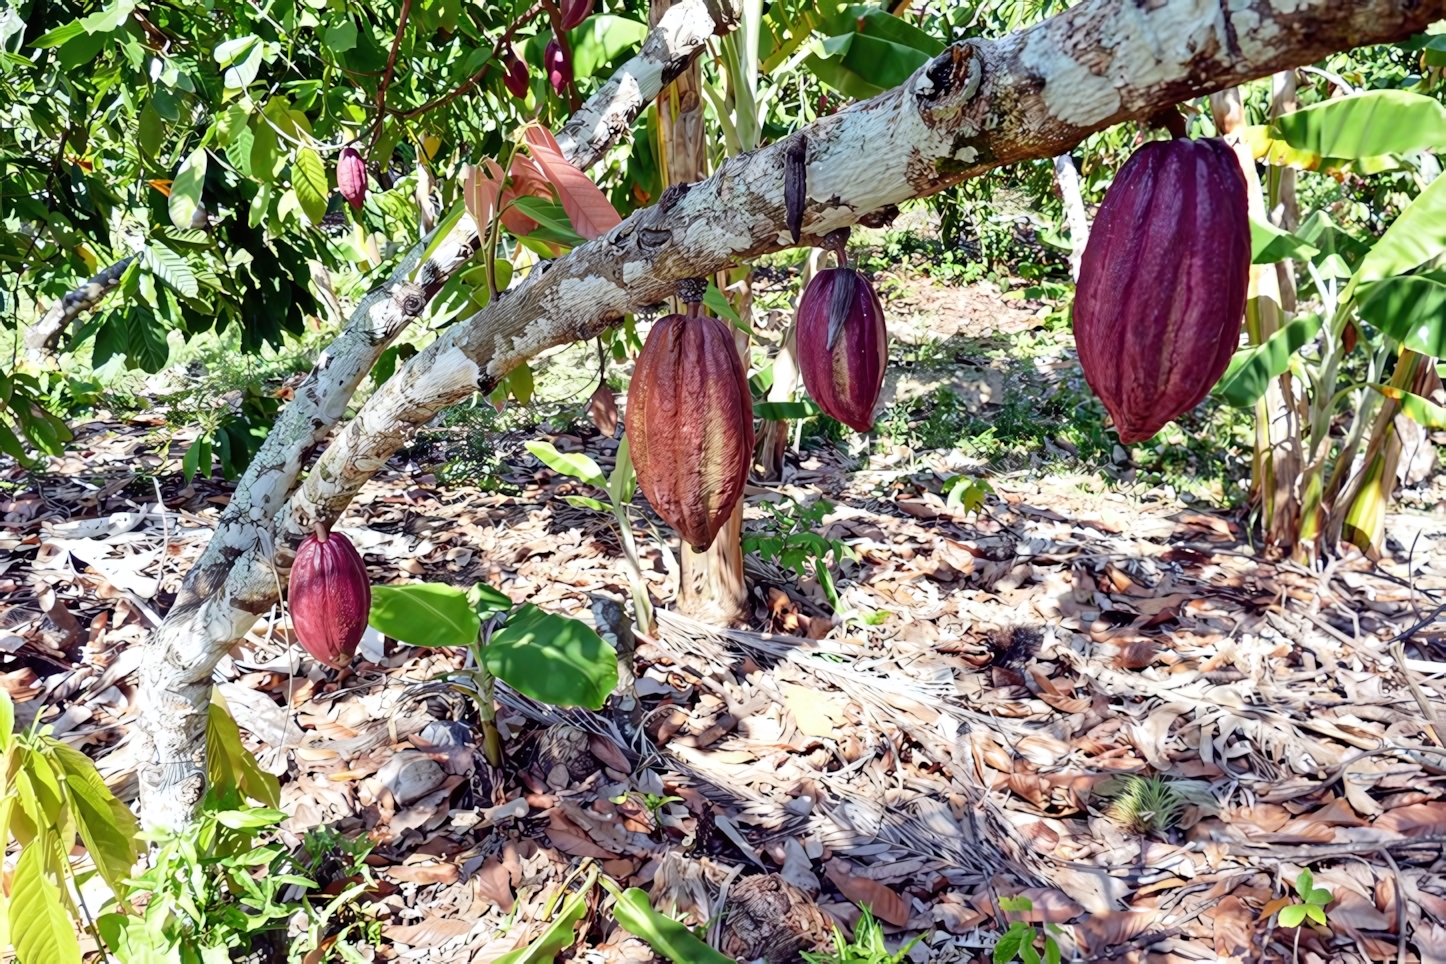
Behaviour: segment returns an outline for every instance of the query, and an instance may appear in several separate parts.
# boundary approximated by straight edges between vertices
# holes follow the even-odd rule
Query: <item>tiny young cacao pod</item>
[[[655,511],[691,546],[701,552],[711,544],[741,498],[748,475],[754,440],[751,392],[729,326],[715,318],[693,314],[668,316],[655,323],[639,356],[629,388],[625,426],[638,484]]]
[[[1108,190],[1094,222],[1083,256],[1073,309],[1073,327],[1080,363],[1087,382],[1109,412],[1123,444],[1148,440],[1167,423],[1200,403],[1226,370],[1239,341],[1249,279],[1251,244],[1246,183],[1236,155],[1221,139],[1181,140],[1148,142],[1130,157]]]
[[[561,14],[561,25],[564,30],[571,30],[580,25],[591,13],[594,6],[594,0],[561,0],[560,8]]]
[[[561,96],[571,83],[573,78],[572,69],[569,57],[557,40],[553,39],[547,43],[544,54],[544,66],[547,72],[549,81],[555,92]]]
[[[873,427],[873,412],[879,398],[887,363],[887,332],[880,300],[865,276],[853,268],[844,266],[820,271],[811,279],[799,302],[795,320],[799,365],[806,390],[827,415],[862,433]]]
[[[298,640],[311,656],[338,669],[352,658],[367,626],[371,599],[369,579],[361,556],[345,536],[322,529],[316,534],[307,536],[298,549],[289,580],[288,597],[293,626]]]
[[[525,99],[529,85],[529,77],[526,64],[507,48],[503,56],[506,72],[504,78],[505,85],[513,97],[520,99]]]
[[[355,210],[361,210],[367,191],[367,175],[365,162],[355,149],[347,147],[341,153],[337,168],[337,183],[340,194]]]

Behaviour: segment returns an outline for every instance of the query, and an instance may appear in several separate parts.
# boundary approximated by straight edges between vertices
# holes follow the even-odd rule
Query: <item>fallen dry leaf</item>
[[[472,930],[476,922],[442,917],[429,917],[417,923],[410,925],[388,925],[383,927],[382,933],[387,939],[414,947],[433,947],[452,939],[466,935]]]
[[[507,869],[495,855],[486,859],[475,875],[476,894],[493,902],[505,913],[511,913],[515,903]]]
[[[1218,959],[1227,964],[1235,964],[1246,961],[1252,954],[1255,915],[1245,903],[1233,894],[1223,898],[1214,909],[1213,947]],[[1266,916],[1262,911],[1262,919]]]
[[[413,865],[394,866],[383,869],[383,873],[395,880],[420,884],[455,883],[459,877],[457,865],[450,863],[429,863]]]
[[[1375,829],[1407,836],[1421,836],[1438,834],[1446,832],[1446,802],[1432,802],[1415,804],[1397,808],[1379,816],[1371,825]]]
[[[846,862],[837,858],[826,862],[825,874],[844,897],[859,907],[868,907],[876,918],[897,926],[906,926],[911,915],[908,902],[893,890],[874,880],[854,875]]]
[[[561,813],[554,810],[549,815],[550,822],[547,832],[548,838],[554,847],[573,856],[611,859],[618,856],[595,843],[583,830]]]

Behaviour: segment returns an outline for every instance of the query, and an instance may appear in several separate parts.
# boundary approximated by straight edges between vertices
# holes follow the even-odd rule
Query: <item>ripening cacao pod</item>
[[[1122,443],[1141,442],[1202,401],[1226,369],[1239,341],[1249,278],[1251,245],[1246,182],[1235,153],[1220,139],[1179,139],[1147,143],[1134,153],[1118,173],[1099,210],[1083,254],[1073,310],[1075,340],[1084,377],[1110,413]]]
[[[547,43],[544,54],[544,67],[547,72],[549,81],[555,92],[561,95],[571,83],[573,78],[572,67],[568,55],[554,38]]]
[[[561,25],[564,30],[572,30],[583,22],[592,12],[594,5],[594,0],[562,0],[560,5],[561,17]]]
[[[879,398],[887,362],[887,334],[881,302],[867,279],[854,268],[846,266],[818,271],[810,281],[799,302],[795,321],[799,367],[808,393],[827,415],[863,433],[872,428],[874,409]]]
[[[745,488],[754,441],[751,393],[729,326],[717,319],[697,314],[697,305],[689,305],[690,315],[670,315],[655,323],[638,358],[630,385],[624,424],[639,486],[656,512],[698,551],[706,550],[731,514]]]
[[[371,597],[369,578],[361,556],[345,536],[319,528],[317,534],[307,536],[298,549],[289,580],[288,596],[293,626],[299,642],[315,658],[333,667],[341,667],[352,658],[367,626]]]
[[[525,63],[509,50],[504,55],[504,60],[506,67],[504,82],[511,95],[518,99],[525,99],[528,91],[529,81],[528,71]]]
[[[355,149],[347,147],[341,153],[337,168],[337,182],[339,191],[345,200],[356,210],[360,210],[363,205],[367,189],[367,175],[365,162]]]

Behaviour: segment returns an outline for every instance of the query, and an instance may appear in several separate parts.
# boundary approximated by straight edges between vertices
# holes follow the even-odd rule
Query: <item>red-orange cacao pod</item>
[[[355,149],[348,147],[341,152],[337,168],[337,183],[340,194],[355,210],[360,210],[363,205],[367,189],[367,174],[364,160]]]
[[[1083,256],[1073,309],[1074,334],[1084,377],[1111,415],[1122,443],[1146,441],[1167,423],[1201,402],[1225,371],[1239,341],[1249,280],[1251,245],[1246,182],[1235,153],[1219,139],[1179,139],[1146,143],[1127,161],[1108,190],[1092,227]]]
[[[324,663],[339,668],[351,660],[366,629],[371,601],[370,583],[364,562],[352,543],[340,533],[323,531],[305,538],[298,549],[289,580],[288,598],[293,626],[298,640],[308,653]]]
[[[638,358],[629,388],[625,425],[638,484],[656,512],[677,531],[684,542],[701,552],[711,544],[744,493],[754,442],[751,396],[744,369],[727,324],[706,316],[669,315],[655,324]]]
[[[871,430],[887,363],[887,332],[880,300],[865,276],[852,267],[840,267],[816,272],[800,299],[796,315],[798,361],[806,390],[826,414],[860,432]]]

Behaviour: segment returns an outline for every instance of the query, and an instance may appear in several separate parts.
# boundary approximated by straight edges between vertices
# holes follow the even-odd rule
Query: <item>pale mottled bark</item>
[[[98,305],[119,283],[126,269],[136,259],[134,254],[119,260],[103,269],[86,282],[57,300],[38,321],[25,332],[24,343],[28,357],[35,362],[40,363],[50,358],[65,328],[80,315]]]
[[[1056,181],[1064,206],[1069,229],[1072,249],[1070,257],[1071,273],[1074,280],[1078,280],[1083,253],[1088,240],[1089,226],[1081,193],[1078,172],[1070,155],[1066,153],[1056,156],[1053,163]]]
[[[1208,0],[1171,0],[1151,6],[1127,0],[1088,0],[1070,11],[996,41],[962,40],[928,63],[902,86],[805,127],[808,195],[801,243],[815,245],[832,229],[887,216],[895,206],[1012,161],[1058,156],[1093,132],[1189,98],[1304,63],[1355,45],[1399,40],[1446,14],[1446,0],[1368,0],[1344,6],[1329,0],[1253,0],[1226,10]],[[785,227],[783,142],[727,160],[709,180],[667,194],[602,237],[537,271],[465,323],[452,326],[376,393],[335,439],[274,522],[284,571],[287,553],[315,521],[336,519],[358,490],[416,430],[442,408],[489,390],[514,367],[544,349],[595,335],[632,311],[670,296],[679,282],[793,245]],[[183,819],[202,786],[200,736],[209,670],[246,628],[275,602],[277,578],[256,539],[238,550],[221,587],[172,614],[152,645],[145,682],[150,693],[141,728],[151,739],[142,773],[148,823]]]

